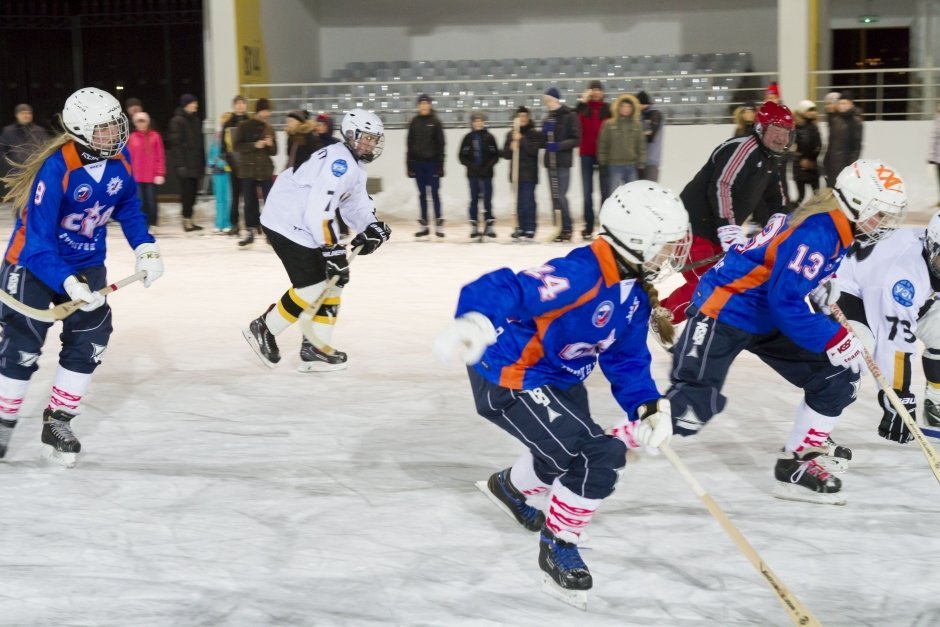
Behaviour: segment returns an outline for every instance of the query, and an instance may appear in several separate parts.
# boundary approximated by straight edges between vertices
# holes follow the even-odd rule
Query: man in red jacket
[[[597,140],[602,123],[611,115],[609,105],[604,99],[604,93],[601,81],[593,79],[580,98],[576,108],[581,126],[581,140],[579,148],[581,164],[584,204],[584,221],[585,225],[582,234],[585,240],[592,240],[594,228],[593,189],[593,182],[594,172],[597,167]],[[601,181],[600,188],[603,194],[605,187],[603,183],[603,172],[600,172]]]

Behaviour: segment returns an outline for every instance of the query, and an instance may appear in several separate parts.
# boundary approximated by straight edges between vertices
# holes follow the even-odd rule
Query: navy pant
[[[525,182],[519,182],[518,187],[517,212],[518,226],[522,231],[535,233],[537,225],[536,217],[537,213],[537,208],[535,194],[535,183]]]
[[[710,318],[699,312],[694,305],[687,310],[688,322],[673,350],[672,384],[665,396],[671,400],[674,431],[682,435],[693,435],[709,420],[724,409],[727,400],[721,391],[731,364],[740,352],[747,350],[757,356],[790,383],[804,391],[805,401],[810,408],[826,416],[837,416],[856,399],[860,376],[848,369],[832,365],[825,353],[814,353],[800,347],[779,331],[756,335]]]
[[[260,226],[260,207],[257,189],[261,188],[262,198],[266,200],[273,185],[273,180],[269,179],[256,180],[254,179],[240,179],[241,190],[244,202],[245,225],[247,230],[251,230]]]
[[[427,196],[427,190],[430,189],[432,199],[435,218],[441,218],[441,204],[439,192],[439,186],[440,180],[437,175],[439,164],[433,161],[429,162],[415,161],[412,164],[419,193],[419,203],[421,216],[421,220],[427,222],[428,217]]]
[[[593,206],[594,176],[597,163],[597,159],[596,155],[582,155],[580,157],[581,166],[583,198],[585,231],[589,232],[593,232],[595,219]],[[601,189],[603,194],[604,185],[601,181]]]
[[[157,226],[158,222],[158,207],[156,199],[156,185],[153,183],[138,183],[138,194],[141,200],[141,210],[146,217],[148,226]]]
[[[59,355],[59,364],[69,370],[80,373],[90,374],[96,369],[107,346],[112,330],[112,319],[110,307],[106,304],[91,312],[77,311],[65,319],[60,337],[62,345]],[[16,312],[5,306],[0,305],[0,323],[3,327],[0,342],[0,374],[16,380],[29,380],[38,367],[38,359],[48,331],[52,324],[34,320]],[[51,303],[59,304],[70,300],[68,296],[58,294],[43,283],[25,268],[4,262],[0,270],[0,287],[25,304],[37,308],[47,308]],[[81,270],[93,291],[106,286],[106,270],[102,265]]]
[[[468,176],[470,191],[469,215],[470,221],[476,223],[478,220],[478,204],[482,195],[484,209],[484,217],[487,223],[493,222],[492,203],[492,179],[489,178]]]
[[[619,472],[626,464],[626,447],[620,440],[609,436],[591,419],[586,388],[581,383],[565,389],[550,384],[531,390],[511,390],[487,381],[470,366],[468,372],[478,413],[498,426],[523,443],[533,454],[535,471],[541,481],[549,485],[557,478],[566,487],[585,498],[602,499],[610,495],[615,488]]]

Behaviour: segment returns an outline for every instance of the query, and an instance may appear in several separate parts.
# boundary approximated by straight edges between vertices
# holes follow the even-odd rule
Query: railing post
[[[879,71],[876,75],[877,79],[876,94],[876,113],[877,111],[876,119],[883,119],[884,108],[883,104],[884,90],[884,71]]]

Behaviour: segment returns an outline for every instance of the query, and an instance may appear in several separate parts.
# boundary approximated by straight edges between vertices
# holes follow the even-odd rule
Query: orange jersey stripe
[[[8,263],[14,264],[18,264],[18,258],[25,244],[26,232],[27,209],[24,209],[22,217],[22,225],[17,231],[6,253],[5,258]]]

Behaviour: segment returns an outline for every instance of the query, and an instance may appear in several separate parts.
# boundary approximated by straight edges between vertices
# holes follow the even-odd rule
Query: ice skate
[[[70,423],[75,416],[63,410],[54,410],[46,408],[43,414],[43,426],[41,436],[41,440],[43,444],[43,458],[61,464],[67,467],[74,467],[78,460],[78,456],[81,450],[81,444],[72,431]]]
[[[823,504],[844,505],[846,501],[841,492],[842,482],[823,466],[818,460],[820,454],[817,448],[803,455],[785,453],[777,460],[774,472],[776,481],[774,496],[781,499]]]
[[[936,428],[940,428],[940,406],[929,399],[924,399],[923,406],[923,421],[926,426]]]
[[[493,220],[487,220],[484,233],[485,237],[490,238],[496,238],[497,236],[494,227]]]
[[[436,221],[435,230],[435,236],[438,238],[445,238],[444,227],[444,219],[439,217]]]
[[[264,314],[250,323],[248,328],[243,330],[242,334],[255,352],[268,367],[273,368],[280,360],[279,350],[274,335],[269,331],[264,319],[265,315],[274,308],[273,303]]]
[[[14,429],[17,423],[17,420],[0,419],[0,459],[4,458],[8,449],[10,440]]]
[[[581,234],[583,241],[588,242],[593,241],[594,237],[593,230],[587,229],[583,229]]]
[[[426,220],[419,220],[420,229],[414,234],[415,238],[421,241],[425,241],[425,238],[428,238],[430,234],[430,230],[428,224]]]
[[[558,243],[566,243],[572,241],[572,232],[569,230],[562,230],[551,242]]]
[[[529,531],[539,531],[544,523],[544,515],[542,511],[526,503],[526,498],[511,482],[509,478],[511,468],[507,468],[492,475],[487,482],[482,481],[476,482],[476,486],[495,504],[503,511]]]
[[[245,248],[252,245],[254,241],[254,235],[253,231],[249,230],[245,238],[239,241],[237,245],[241,248]]]
[[[469,237],[478,241],[483,242],[483,234],[480,230],[476,221],[471,221],[470,223],[471,227],[471,231]]]
[[[335,351],[331,354],[321,351],[304,337],[300,351],[301,363],[298,368],[298,371],[303,373],[314,372],[323,372],[343,370],[347,368],[347,353],[340,351]]]
[[[592,589],[593,581],[588,568],[580,556],[577,544],[559,536],[569,535],[563,531],[557,536],[546,526],[542,526],[540,538],[538,563],[543,572],[543,584],[542,589],[546,594],[584,611],[587,609],[587,590]]]

